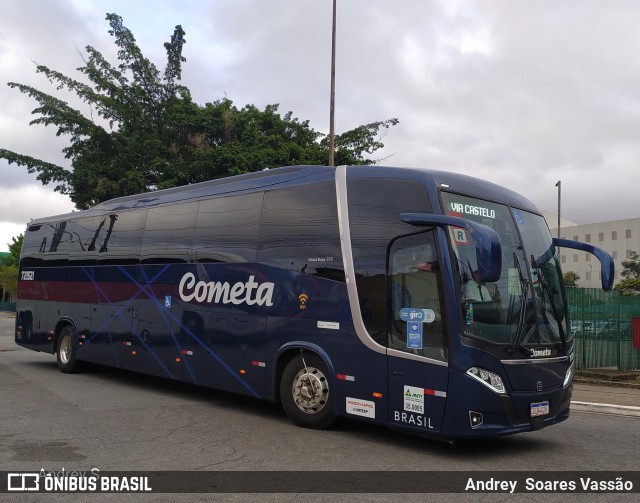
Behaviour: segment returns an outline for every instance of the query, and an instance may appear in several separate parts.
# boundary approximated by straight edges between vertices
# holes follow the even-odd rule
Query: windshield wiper
[[[521,346],[520,342],[525,329],[526,313],[529,295],[529,291],[530,283],[523,273],[519,259],[516,250],[513,253],[514,262],[520,278],[521,286],[521,306],[516,334],[512,347],[510,349],[511,352],[515,352],[519,347],[525,351],[527,349]]]
[[[542,304],[541,308],[543,319],[551,327],[547,314],[547,305],[550,305],[555,323],[558,327],[558,331],[562,345],[562,349],[566,349],[567,346],[566,337],[560,318],[557,307],[553,301],[553,293],[549,284],[537,261],[533,255],[531,255],[531,264],[536,269],[538,278],[541,285],[540,291],[542,299]]]

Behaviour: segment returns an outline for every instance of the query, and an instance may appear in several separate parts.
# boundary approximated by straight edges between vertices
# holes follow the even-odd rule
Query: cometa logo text
[[[181,279],[179,285],[179,294],[181,299],[185,302],[212,303],[233,304],[238,305],[245,304],[250,305],[269,306],[273,305],[272,296],[273,298],[274,283],[271,282],[257,283],[252,274],[246,282],[238,282],[232,285],[227,282],[214,282],[196,281],[196,276],[192,273],[185,273]]]
[[[550,349],[532,349],[531,352],[531,356],[534,357],[544,357],[551,356],[552,353]]]

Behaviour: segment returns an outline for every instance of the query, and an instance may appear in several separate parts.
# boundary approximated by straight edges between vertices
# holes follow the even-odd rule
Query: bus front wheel
[[[61,331],[59,335],[57,347],[57,363],[60,370],[65,373],[71,373],[77,370],[78,363],[76,359],[74,339],[74,332],[72,326],[66,325]]]
[[[281,379],[280,388],[281,401],[286,414],[296,425],[308,428],[323,429],[331,425],[337,416],[330,400],[329,375],[327,367],[323,359],[313,353],[306,353],[294,357],[286,366]]]

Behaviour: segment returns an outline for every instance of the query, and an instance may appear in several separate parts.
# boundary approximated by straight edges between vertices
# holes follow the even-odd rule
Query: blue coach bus
[[[607,254],[591,245],[552,238],[544,219],[530,201],[505,188],[467,176],[430,170],[371,166],[338,167],[300,166],[276,169],[110,200],[85,211],[31,221],[26,230],[20,262],[15,341],[30,349],[56,354],[59,369],[70,374],[87,361],[281,402],[288,417],[301,427],[326,428],[340,415],[425,435],[451,439],[508,434],[538,429],[567,419],[572,391],[574,344],[568,325],[566,299],[556,246],[573,247],[596,255],[600,260],[604,290],[612,288],[613,262]]]

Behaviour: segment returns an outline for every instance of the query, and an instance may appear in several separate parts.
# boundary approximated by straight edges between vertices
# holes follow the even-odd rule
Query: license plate
[[[530,409],[531,413],[531,417],[537,417],[547,415],[549,414],[549,401],[534,403],[531,404]]]

